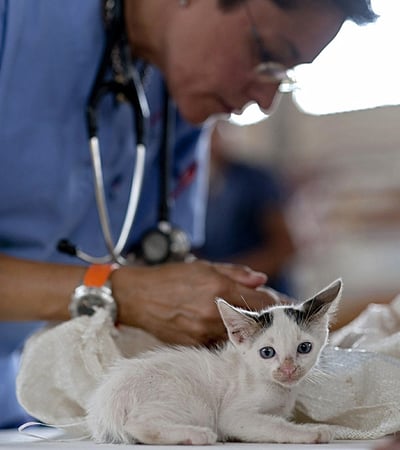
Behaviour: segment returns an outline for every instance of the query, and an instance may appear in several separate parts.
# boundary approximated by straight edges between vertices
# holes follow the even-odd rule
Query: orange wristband
[[[83,281],[84,285],[91,287],[100,287],[104,285],[107,281],[111,273],[118,267],[114,264],[95,264],[90,266],[85,273]]]

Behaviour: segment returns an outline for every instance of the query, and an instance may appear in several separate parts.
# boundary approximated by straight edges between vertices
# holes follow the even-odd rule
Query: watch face
[[[115,322],[117,318],[117,306],[112,294],[110,287],[104,286],[98,288],[81,285],[76,288],[69,309],[72,317],[77,317],[83,315],[91,316],[100,308],[107,310],[110,314],[113,321]]]
[[[89,316],[93,315],[96,310],[96,306],[98,308],[104,307],[104,303],[103,299],[89,296],[82,296],[77,303],[77,306],[76,311],[78,316],[83,315],[89,315]]]

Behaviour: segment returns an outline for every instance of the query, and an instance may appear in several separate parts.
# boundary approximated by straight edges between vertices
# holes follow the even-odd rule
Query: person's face
[[[280,84],[261,82],[253,70],[260,62],[258,48],[252,33],[251,20],[244,4],[228,12],[223,12],[217,6],[217,0],[191,0],[188,7],[179,9],[166,35],[163,60],[161,64],[171,93],[184,117],[190,122],[199,123],[216,114],[226,114],[240,110],[247,104],[256,101],[262,109],[269,109]],[[290,68],[301,63],[311,62],[339,31],[344,19],[342,13],[333,7],[318,6],[319,2],[305,0],[299,8],[285,11],[276,6],[272,0],[247,0],[247,5],[265,48],[272,60]]]

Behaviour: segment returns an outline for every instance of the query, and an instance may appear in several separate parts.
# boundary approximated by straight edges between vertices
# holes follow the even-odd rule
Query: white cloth
[[[27,342],[23,352],[19,374],[17,378],[17,397],[22,406],[34,417],[45,423],[56,425],[69,426],[68,431],[75,433],[87,433],[85,422],[86,403],[93,388],[111,364],[120,356],[131,357],[161,344],[156,338],[139,329],[124,326],[114,327],[109,314],[100,308],[93,316],[82,316],[45,329],[33,335]]]
[[[329,346],[323,352],[321,367],[325,375],[320,377],[318,382],[306,383],[302,389],[298,403],[298,411],[304,415],[303,419],[327,423],[335,426],[335,439],[375,439],[400,430],[400,294],[388,305],[371,304],[351,323],[331,335]]]
[[[321,360],[321,373],[302,385],[296,411],[296,419],[303,422],[317,422],[329,424],[334,428],[336,439],[375,439],[400,430],[400,295],[389,305],[371,305],[354,321],[331,336],[330,345],[324,350]],[[87,433],[84,420],[87,399],[96,383],[116,358],[122,356],[131,357],[162,343],[143,331],[127,327],[115,328],[104,311],[99,310],[93,317],[83,316],[42,331],[29,339],[24,350],[21,368],[17,381],[17,393],[19,400],[29,413],[46,423],[57,425],[80,424],[71,428],[80,433]]]

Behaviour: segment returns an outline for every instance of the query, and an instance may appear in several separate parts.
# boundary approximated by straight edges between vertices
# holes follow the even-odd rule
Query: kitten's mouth
[[[293,385],[299,382],[302,378],[302,372],[298,367],[294,367],[291,371],[283,370],[276,370],[273,375],[276,381],[281,384],[284,385]]]
[[[283,385],[284,386],[292,386],[296,384],[300,381],[300,378],[293,379],[291,378],[292,379],[278,380],[277,380],[279,384]]]

